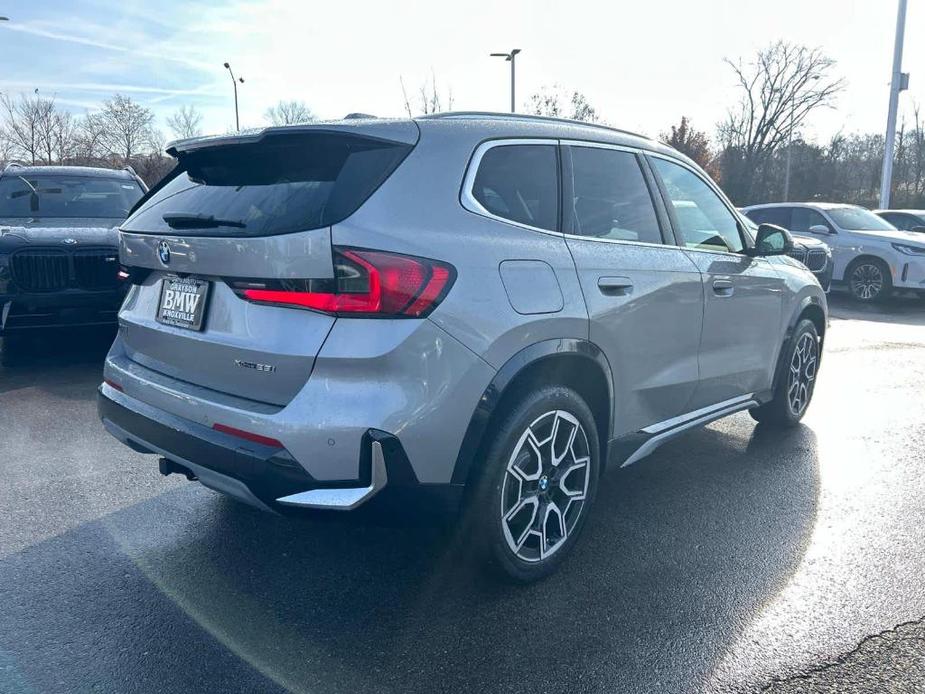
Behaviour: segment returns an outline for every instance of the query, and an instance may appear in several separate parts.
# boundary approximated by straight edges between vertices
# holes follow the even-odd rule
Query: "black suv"
[[[127,286],[119,275],[118,226],[148,188],[134,171],[72,166],[22,166],[11,163],[0,174],[0,336],[4,336],[2,358],[6,362],[15,351],[15,340],[27,331],[46,327],[113,324]]]

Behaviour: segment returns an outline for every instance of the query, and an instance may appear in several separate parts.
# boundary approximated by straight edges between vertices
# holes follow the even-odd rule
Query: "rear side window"
[[[777,225],[789,230],[791,225],[791,212],[789,207],[777,207],[773,208],[767,208],[752,210],[746,213],[749,218],[757,224],[767,223]]]
[[[570,148],[572,165],[572,207],[565,212],[570,215],[569,233],[594,238],[661,243],[662,237],[649,191],[635,155],[628,152],[601,148],[577,146]]]
[[[557,231],[558,213],[558,162],[556,145],[516,145],[498,145],[487,150],[482,156],[472,189],[472,195],[479,204],[491,214],[504,219],[542,229]]]
[[[152,194],[123,225],[124,230],[151,233],[177,233],[181,228],[183,235],[242,236],[263,236],[307,230],[331,225],[348,217],[387,179],[411,149],[410,145],[334,133],[301,134],[270,136],[256,143],[234,144],[181,153],[172,179]]]

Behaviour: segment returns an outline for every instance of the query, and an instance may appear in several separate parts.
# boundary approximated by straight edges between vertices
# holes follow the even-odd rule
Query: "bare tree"
[[[194,106],[183,105],[175,112],[167,117],[166,121],[168,126],[176,138],[184,139],[198,137],[203,134],[201,127],[203,116]]]
[[[110,99],[104,102],[102,109],[95,113],[88,114],[85,127],[91,131],[103,155],[112,157],[124,163],[129,163],[136,155],[148,152],[158,147],[158,136],[153,127],[154,115],[152,111],[128,97],[117,94]]]
[[[438,85],[435,75],[432,71],[430,82],[425,81],[419,86],[416,101],[412,102],[407,93],[402,76],[400,82],[405,110],[410,118],[419,115],[424,115],[452,110],[454,102],[452,88],[447,88],[444,93]]]
[[[687,117],[683,115],[678,126],[672,125],[669,132],[663,132],[660,136],[661,141],[689,157],[704,169],[708,169],[713,159],[713,154],[710,147],[709,139],[705,132],[697,130],[691,126]]]
[[[726,161],[739,160],[741,167],[727,182],[735,181],[735,188],[731,192],[734,198],[748,198],[755,175],[766,162],[791,136],[814,110],[831,105],[845,86],[845,80],[831,76],[835,62],[823,54],[820,49],[779,41],[762,50],[749,62],[725,60],[734,72],[741,96],[738,104],[729,111],[725,120],[719,127],[719,136],[724,148],[735,154],[726,153]]]
[[[589,122],[596,122],[600,120],[596,110],[588,101],[585,95],[577,90],[567,91],[558,84],[551,87],[544,87],[538,92],[530,96],[527,106],[528,111],[533,114],[551,117],[568,118],[574,120]]]
[[[41,159],[43,147],[42,136],[42,122],[48,109],[47,100],[36,96],[31,98],[21,94],[18,99],[13,99],[9,94],[0,94],[0,99],[6,122],[5,131],[9,141],[12,155],[21,157],[33,164],[38,163]]]
[[[268,120],[275,126],[287,125],[310,122],[316,119],[314,114],[304,101],[293,100],[287,101],[281,100],[274,106],[267,109],[264,116]]]

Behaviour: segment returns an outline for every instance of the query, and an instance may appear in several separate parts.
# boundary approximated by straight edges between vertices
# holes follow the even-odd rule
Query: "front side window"
[[[827,230],[831,231],[831,226],[822,215],[818,211],[807,208],[794,208],[793,211],[791,230],[795,232],[808,232],[812,226],[824,226]]]
[[[136,181],[126,178],[41,174],[28,174],[17,175],[14,168],[0,180],[0,217],[89,218],[124,219],[143,193]]]
[[[492,215],[522,224],[552,231],[558,230],[558,164],[557,149],[555,145],[535,144],[514,145],[497,145],[487,150],[481,158],[471,194],[479,204]]]
[[[570,148],[572,163],[572,199],[569,233],[594,238],[655,243],[662,243],[662,237],[649,191],[635,155],[629,152],[600,148],[575,146]]]
[[[650,160],[663,181],[675,214],[679,232],[686,247],[694,249],[740,253],[744,246],[737,219],[708,184],[687,168],[663,159],[654,157]]]

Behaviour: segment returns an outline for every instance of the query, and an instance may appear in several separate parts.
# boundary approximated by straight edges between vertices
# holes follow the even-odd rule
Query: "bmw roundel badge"
[[[166,266],[169,264],[171,255],[170,248],[166,241],[161,241],[158,245],[157,254],[158,252],[158,257],[161,263]]]

